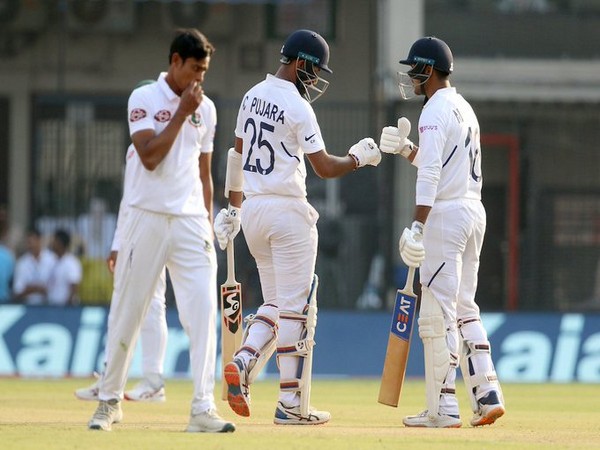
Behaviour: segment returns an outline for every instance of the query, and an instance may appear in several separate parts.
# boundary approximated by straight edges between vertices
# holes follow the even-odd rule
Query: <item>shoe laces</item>
[[[100,401],[94,416],[97,419],[103,419],[108,420],[115,409],[115,406],[111,405],[110,405],[108,401]]]
[[[210,409],[205,412],[206,416],[210,417],[210,418],[222,420],[221,416],[218,413],[216,409]]]

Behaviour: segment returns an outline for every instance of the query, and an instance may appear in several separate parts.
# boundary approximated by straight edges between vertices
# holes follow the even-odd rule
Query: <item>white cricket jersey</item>
[[[131,180],[131,191],[129,195],[129,205],[156,212],[177,215],[195,215],[208,217],[208,213],[204,203],[202,187],[199,174],[199,154],[213,152],[213,144],[216,125],[216,109],[214,104],[207,96],[203,96],[203,100],[194,114],[188,116],[167,155],[153,172],[142,167],[137,176]],[[180,97],[172,91],[165,80],[166,73],[161,73],[156,83],[149,84],[135,89],[129,97],[128,108],[130,135],[142,130],[152,130],[157,134],[163,131],[178,108]]]
[[[416,188],[416,205],[432,206],[435,200],[461,199],[481,199],[482,178],[481,163],[480,131],[477,118],[470,104],[452,87],[437,90],[424,106],[419,119],[419,150],[413,163],[418,169]]]
[[[268,74],[265,79],[250,89],[244,96],[238,113],[235,134],[243,140],[242,158],[244,178],[244,193],[247,198],[256,195],[276,195],[306,198],[306,167],[303,155],[317,152],[325,148],[319,125],[311,105],[301,96],[293,83]]]
[[[30,285],[47,286],[52,272],[57,260],[56,255],[51,251],[47,249],[42,249],[38,258],[35,257],[29,252],[22,255],[17,261],[14,273],[13,286],[14,293],[18,295],[22,293]],[[46,295],[39,293],[32,293],[25,296],[24,303],[31,305],[42,305]]]
[[[129,211],[130,195],[133,180],[139,177],[144,168],[133,144],[131,144],[127,150],[125,158],[125,166],[123,182],[123,191],[118,213],[117,222],[111,247],[111,251],[118,251],[121,239],[120,234]]]
[[[82,278],[82,267],[78,258],[73,253],[65,253],[61,258],[57,259],[48,279],[47,290],[48,305],[62,306],[68,304],[71,289],[71,285],[80,285]]]

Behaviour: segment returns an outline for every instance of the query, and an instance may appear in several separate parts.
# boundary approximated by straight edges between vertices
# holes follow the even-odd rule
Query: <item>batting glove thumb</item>
[[[410,229],[405,228],[399,242],[399,252],[402,259],[407,266],[412,267],[419,267],[424,259],[425,257],[425,250],[423,244],[423,224],[418,221],[414,221]]]

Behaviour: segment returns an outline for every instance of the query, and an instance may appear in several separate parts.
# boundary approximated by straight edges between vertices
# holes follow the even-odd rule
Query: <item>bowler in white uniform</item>
[[[188,432],[232,432],[236,426],[217,415],[213,394],[216,357],[216,307],[217,303],[216,274],[217,267],[211,223],[213,187],[211,173],[211,160],[216,122],[216,112],[213,102],[203,94],[202,84],[215,47],[196,29],[180,30],[172,42],[169,54],[169,71],[159,75],[157,82],[135,89],[129,98],[128,107],[130,135],[144,168],[132,182],[127,218],[122,231],[118,257],[115,269],[115,291],[118,299],[109,315],[106,370],[100,384],[98,409],[88,424],[91,429],[110,430],[112,424],[122,420],[121,401],[128,371],[138,334],[165,265],[170,270],[180,321],[190,340],[190,362],[194,388]]]

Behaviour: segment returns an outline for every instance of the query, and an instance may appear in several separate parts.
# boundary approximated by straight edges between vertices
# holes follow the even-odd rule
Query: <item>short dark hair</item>
[[[64,247],[64,248],[68,249],[70,245],[71,239],[70,233],[67,230],[63,229],[59,229],[55,231],[54,236]]]
[[[185,29],[178,29],[170,47],[169,58],[169,65],[171,62],[172,58],[175,53],[179,54],[183,61],[190,57],[200,60],[210,56],[215,52],[215,48],[205,35],[195,28],[187,28]]]
[[[42,235],[40,231],[37,227],[33,226],[28,228],[27,235],[31,236],[35,236],[41,239]]]

